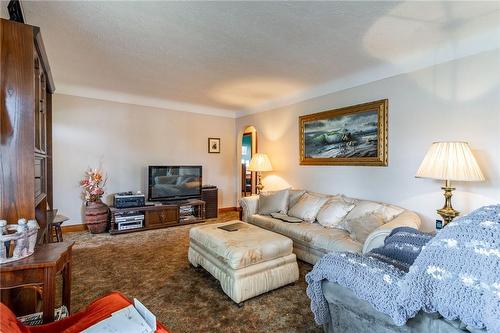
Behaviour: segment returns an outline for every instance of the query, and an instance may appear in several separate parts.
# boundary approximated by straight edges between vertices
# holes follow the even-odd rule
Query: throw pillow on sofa
[[[384,218],[382,215],[375,213],[370,213],[363,216],[358,217],[354,219],[348,219],[344,220],[342,224],[344,229],[350,233],[350,237],[354,240],[364,244],[367,238],[375,229],[384,224]]]
[[[286,213],[288,205],[288,189],[284,189],[286,190],[263,192],[260,193],[258,204],[258,214],[264,215],[268,215],[272,213]]]
[[[344,218],[355,206],[354,204],[344,201],[342,197],[338,196],[335,196],[325,203],[318,213],[316,219],[322,226],[330,228],[339,228],[341,223]]]
[[[291,189],[289,190],[288,209],[294,206],[300,199],[305,192],[306,194],[306,191],[304,190],[297,190]]]
[[[385,223],[393,219],[404,211],[404,209],[384,204],[365,200],[361,200],[356,203],[356,205],[348,214],[345,218],[347,220],[353,220],[364,216],[368,214],[377,214],[381,216]]]
[[[306,192],[304,193],[296,204],[288,210],[288,215],[291,216],[296,217],[302,220],[310,223],[314,222],[318,213],[321,208],[330,198],[328,197],[321,197],[310,194]]]

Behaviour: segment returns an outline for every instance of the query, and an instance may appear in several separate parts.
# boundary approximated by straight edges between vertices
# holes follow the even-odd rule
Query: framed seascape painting
[[[376,101],[299,117],[300,165],[351,165],[388,166],[388,147],[387,143],[388,137],[388,99]]]

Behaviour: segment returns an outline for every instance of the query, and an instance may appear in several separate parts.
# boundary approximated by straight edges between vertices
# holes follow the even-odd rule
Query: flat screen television
[[[149,166],[148,171],[148,201],[159,201],[163,202],[199,198],[201,197],[202,183],[202,166]]]

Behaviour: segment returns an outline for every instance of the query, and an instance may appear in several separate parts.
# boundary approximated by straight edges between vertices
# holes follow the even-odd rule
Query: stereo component
[[[139,192],[138,193],[134,193],[130,191],[131,192],[127,192],[117,193],[114,196],[114,206],[117,208],[125,208],[138,207],[145,206],[145,196]]]

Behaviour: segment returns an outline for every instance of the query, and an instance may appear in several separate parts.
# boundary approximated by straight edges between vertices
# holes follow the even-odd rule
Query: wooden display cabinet
[[[53,207],[52,198],[52,98],[55,88],[39,27],[37,27],[0,18],[0,56],[1,60],[0,105],[0,219],[4,219],[11,223],[16,223],[19,218],[31,219],[36,218],[40,226],[39,243],[47,242],[47,209]]]
[[[47,243],[48,209],[53,209],[52,175],[52,98],[55,88],[40,29],[34,26],[0,18],[0,174],[0,219],[5,219],[9,224],[16,223],[20,218],[36,219],[40,227],[38,238],[38,244]],[[8,303],[18,316],[36,311],[37,295],[33,286],[29,287],[2,290],[0,299],[3,303]],[[13,273],[19,281],[23,279],[21,274]]]

